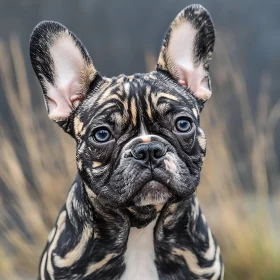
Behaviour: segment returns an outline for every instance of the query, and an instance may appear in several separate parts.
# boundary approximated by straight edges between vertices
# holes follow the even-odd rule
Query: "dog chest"
[[[155,224],[155,220],[146,227],[141,229],[131,228],[128,240],[127,249],[125,255],[125,262],[126,268],[124,273],[121,278],[121,280],[144,280],[159,280],[157,270],[155,263],[155,257],[154,246],[153,233]]]

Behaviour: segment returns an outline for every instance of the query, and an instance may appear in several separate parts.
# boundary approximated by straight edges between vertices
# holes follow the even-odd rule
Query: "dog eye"
[[[102,142],[100,143],[106,142],[110,139],[111,135],[111,134],[109,130],[105,128],[101,128],[101,129],[96,130],[93,135],[94,140],[97,142]]]
[[[180,132],[184,133],[189,132],[192,128],[191,122],[186,118],[180,118],[176,120],[175,125],[177,131]]]

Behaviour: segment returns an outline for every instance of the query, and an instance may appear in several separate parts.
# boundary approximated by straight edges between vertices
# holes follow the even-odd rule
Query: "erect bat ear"
[[[64,26],[56,22],[48,21],[44,21],[36,26],[31,36],[30,47],[30,54],[32,65],[42,87],[46,106],[48,112],[49,118],[58,121],[64,121],[69,117],[74,107],[75,107],[84,100],[91,84],[98,74],[87,51],[77,37]]]
[[[157,70],[167,71],[177,83],[188,88],[197,99],[204,102],[211,97],[211,84],[209,74],[209,63],[211,59],[215,41],[214,27],[210,16],[207,10],[200,5],[190,5],[179,13],[172,23],[165,36],[159,57],[157,66]]]

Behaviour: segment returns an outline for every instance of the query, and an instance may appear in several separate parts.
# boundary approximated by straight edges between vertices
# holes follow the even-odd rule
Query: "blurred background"
[[[124,73],[146,72],[154,69],[164,34],[171,22],[180,10],[193,2],[186,0],[144,0],[138,1],[124,0],[112,1],[90,0],[76,1],[0,0],[0,217],[0,279],[35,279],[40,255],[60,209],[64,203],[71,183],[75,177],[76,170],[74,141],[47,118],[41,91],[29,60],[29,37],[36,24],[43,20],[55,20],[64,24],[80,38],[90,53],[97,69],[104,75],[109,77]],[[215,23],[217,40],[211,67],[213,94],[202,113],[201,125],[208,137],[208,151],[202,174],[202,182],[197,191],[204,213],[221,247],[226,267],[225,280],[280,280],[280,180],[279,175],[280,99],[279,95],[280,83],[278,76],[280,72],[280,22],[279,18],[280,2],[276,0],[200,0],[199,4],[204,5],[210,12]]]

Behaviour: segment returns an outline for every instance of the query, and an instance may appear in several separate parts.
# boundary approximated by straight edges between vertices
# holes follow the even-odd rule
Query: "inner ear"
[[[209,75],[209,63],[211,59],[214,46],[215,37],[213,24],[210,16],[206,9],[199,5],[191,5],[179,13],[178,15],[172,23],[164,39],[157,66],[158,71],[159,70],[167,71],[177,82],[179,84],[186,87],[200,100],[206,101],[211,95],[211,87]]]
[[[45,101],[49,116],[52,120],[64,120],[68,118],[74,108],[84,100],[88,91],[90,85],[98,74],[85,48],[76,36],[62,25],[55,22],[42,22],[35,28],[31,37],[30,48],[30,54],[33,67],[42,87],[44,93]]]

